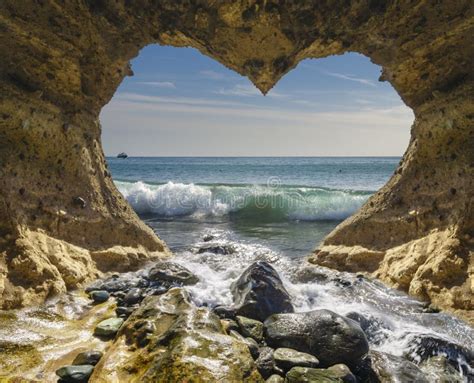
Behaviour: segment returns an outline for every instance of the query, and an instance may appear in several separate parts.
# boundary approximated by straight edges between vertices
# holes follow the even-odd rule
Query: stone
[[[273,355],[274,350],[269,347],[263,347],[259,349],[259,355],[255,362],[257,366],[258,371],[261,375],[265,379],[270,377],[274,372],[275,368],[275,361]]]
[[[286,372],[288,371],[293,367],[299,366],[300,367],[311,367],[313,368],[319,366],[319,360],[312,355],[294,350],[289,348],[277,348],[274,352],[273,356],[275,360],[276,365]]]
[[[142,289],[138,288],[132,288],[123,298],[123,304],[127,306],[132,306],[138,303],[142,300],[143,296],[142,295]]]
[[[94,350],[90,351],[88,351],[80,353],[76,356],[72,363],[74,365],[90,365],[95,366],[99,361],[103,354],[102,352]]]
[[[70,366],[66,366],[62,367],[56,371],[56,375],[60,377],[62,382],[67,383],[82,383],[87,382],[93,371],[94,366],[90,365],[72,365]]]
[[[258,342],[261,342],[263,339],[263,323],[259,321],[241,316],[236,316],[236,321],[240,329],[241,334],[245,337],[249,337],[252,338]]]
[[[149,280],[156,282],[171,284],[186,285],[193,285],[199,282],[199,278],[187,269],[181,265],[171,262],[160,262],[156,264],[150,270],[148,276]]]
[[[363,358],[363,359],[359,365],[354,370],[355,375],[362,381],[373,382],[395,383],[402,382],[407,382],[428,383],[427,377],[420,368],[413,363],[401,357],[396,356],[372,350]]]
[[[229,335],[244,342],[248,347],[251,355],[252,355],[253,359],[257,359],[259,356],[260,352],[258,343],[253,339],[248,337],[246,338],[244,337],[236,331],[234,330],[229,330]]]
[[[294,310],[290,297],[283,284],[277,272],[269,263],[262,261],[258,261],[249,266],[238,279],[231,284],[231,290],[234,301],[234,307],[237,314],[243,316],[261,321],[263,321],[272,314],[293,312]]]
[[[117,316],[121,318],[128,318],[133,312],[136,308],[137,307],[130,307],[118,306],[115,311]]]
[[[264,323],[265,340],[269,346],[277,348],[290,348],[316,356],[322,367],[328,367],[335,364],[343,363],[349,366],[355,366],[368,351],[369,347],[367,339],[357,322],[339,315],[328,310],[316,310],[302,313],[276,314],[268,318]]]
[[[232,330],[238,332],[240,329],[239,325],[233,320],[231,319],[222,319],[221,322],[223,325],[224,329],[228,332]]]
[[[284,383],[285,379],[281,376],[276,374],[272,374],[265,382],[266,383]]]
[[[426,374],[426,378],[431,382],[446,383],[462,383],[465,381],[459,372],[449,361],[446,357],[441,355],[439,356],[434,356],[427,359],[420,364],[420,369]],[[466,370],[466,377],[467,381],[474,381],[474,373],[469,374]]]
[[[94,331],[94,335],[102,337],[112,337],[116,335],[125,320],[122,318],[110,318],[100,322],[95,328]]]
[[[354,374],[351,371],[346,365],[342,364],[337,364],[327,368],[327,370],[332,372],[338,377],[345,383],[358,383],[358,381]]]
[[[216,306],[212,311],[221,318],[223,318],[234,319],[236,315],[236,311],[234,308],[223,306]]]
[[[104,290],[99,290],[97,291],[92,291],[90,294],[91,299],[96,303],[101,303],[106,302],[109,298],[110,296],[108,292]]]
[[[203,241],[204,242],[209,242],[215,239],[215,236],[211,234],[206,234],[205,236],[204,234]]]
[[[198,249],[197,253],[200,254],[207,253],[211,253],[221,255],[229,255],[235,253],[235,249],[233,246],[229,245],[218,245],[209,244],[202,246]]]
[[[304,367],[293,367],[286,375],[285,383],[343,383],[343,380],[337,376],[337,374],[332,371],[324,369],[319,369]]]
[[[137,379],[144,382],[182,382],[198,380],[204,382],[234,382],[263,383],[247,345],[239,334],[235,337],[226,334],[218,316],[205,307],[196,307],[191,301],[188,293],[183,288],[172,288],[166,294],[145,297],[140,306],[125,322],[117,337],[105,353],[100,363],[96,367],[90,382],[131,382]],[[145,332],[148,341],[144,342],[142,337]]]

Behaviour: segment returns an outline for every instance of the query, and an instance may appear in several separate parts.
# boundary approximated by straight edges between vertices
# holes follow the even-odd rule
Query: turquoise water
[[[190,246],[212,230],[225,232],[238,241],[253,241],[293,258],[307,255],[336,225],[359,209],[369,196],[387,181],[400,161],[398,157],[326,157],[220,158],[162,158],[139,157],[123,159],[108,158],[109,167],[118,188],[142,218],[176,251]]]

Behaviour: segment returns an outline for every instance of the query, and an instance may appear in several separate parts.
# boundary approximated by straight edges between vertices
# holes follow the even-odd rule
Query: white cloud
[[[203,70],[198,73],[203,77],[204,77],[215,80],[222,80],[226,78],[226,76],[222,73],[211,70]]]
[[[373,87],[376,87],[376,85],[373,81],[363,78],[361,78],[350,75],[333,72],[324,71],[323,73],[324,73],[329,76],[346,80],[360,83],[361,84]]]
[[[136,82],[139,84],[146,85],[163,88],[174,89],[176,88],[175,84],[173,82],[167,81],[145,81],[141,82]]]

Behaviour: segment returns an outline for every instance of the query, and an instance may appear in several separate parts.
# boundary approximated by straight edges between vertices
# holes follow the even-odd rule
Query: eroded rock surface
[[[206,308],[199,308],[190,303],[188,295],[182,288],[173,288],[164,295],[146,297],[141,305],[124,324],[114,342],[98,363],[89,383],[106,382],[179,382],[183,381],[210,382],[264,382],[258,372],[247,345],[243,340],[225,334],[223,327],[218,317]]]
[[[111,98],[124,76],[132,75],[128,62],[145,46],[154,43],[177,46],[191,46],[249,78],[265,93],[301,60],[354,51],[364,54],[384,69],[379,80],[390,82],[415,114],[410,143],[402,161],[388,184],[372,197],[358,213],[335,229],[312,258],[313,262],[343,270],[370,272],[387,283],[471,319],[473,307],[474,232],[473,193],[474,189],[473,76],[474,47],[472,43],[474,6],[470,0],[429,2],[369,1],[259,1],[169,1],[149,2],[120,0],[111,2],[86,0],[65,2],[4,0],[0,4],[1,52],[8,52],[0,63],[0,297],[3,308],[28,304],[77,286],[110,269],[131,269],[151,257],[158,257],[167,253],[165,246],[137,217],[115,188],[106,166],[100,142],[99,111]]]

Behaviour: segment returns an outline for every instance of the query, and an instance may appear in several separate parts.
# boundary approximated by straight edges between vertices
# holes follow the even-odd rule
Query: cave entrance
[[[213,238],[223,243],[240,243],[248,241],[297,258],[306,255],[340,222],[352,214],[377,190],[387,182],[398,164],[409,139],[409,127],[413,120],[412,110],[406,107],[390,84],[379,82],[380,68],[363,55],[352,53],[315,60],[305,60],[283,78],[265,97],[246,79],[193,49],[150,45],[132,62],[133,76],[125,79],[108,105],[102,110],[103,146],[115,184],[135,210],[174,251],[189,249],[205,239]],[[129,154],[127,159],[116,158],[121,151]],[[219,252],[232,251],[223,246]]]

